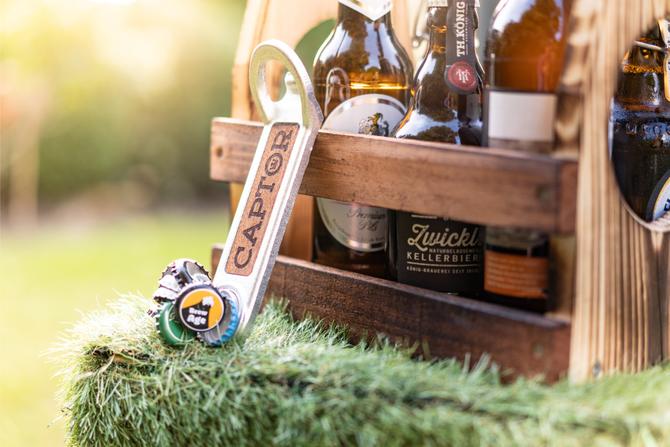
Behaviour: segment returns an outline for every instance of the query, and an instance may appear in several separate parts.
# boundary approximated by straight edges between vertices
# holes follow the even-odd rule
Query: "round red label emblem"
[[[466,62],[460,61],[451,66],[448,71],[448,80],[453,86],[462,91],[468,93],[472,92],[475,90],[477,83],[477,75],[474,68]]]

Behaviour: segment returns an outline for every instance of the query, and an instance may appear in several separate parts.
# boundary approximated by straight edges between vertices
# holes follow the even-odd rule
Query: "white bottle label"
[[[386,242],[387,220],[387,209],[372,207],[326,199],[318,198],[317,204],[322,221],[332,236],[341,244],[351,249],[361,252],[373,252],[383,250]]]
[[[340,243],[348,248],[362,252],[371,252],[380,251],[385,248],[387,228],[387,211],[382,208],[372,207],[326,199],[317,198],[317,206],[323,223],[333,237]],[[384,136],[388,136],[405,115],[405,106],[398,100],[390,96],[375,94],[368,94],[355,97],[342,103],[333,110],[324,123],[323,129],[354,133]]]
[[[339,2],[374,21],[382,17],[392,10],[392,0],[339,0]]]
[[[490,90],[488,94],[488,140],[510,140],[543,143],[552,143],[554,139],[554,126],[556,114],[557,98],[556,94],[513,92]]]

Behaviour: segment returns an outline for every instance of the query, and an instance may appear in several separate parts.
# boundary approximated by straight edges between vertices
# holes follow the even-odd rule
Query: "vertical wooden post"
[[[578,138],[580,147],[579,188],[577,208],[577,267],[575,305],[572,334],[570,375],[573,380],[582,380],[615,371],[639,371],[663,359],[668,343],[668,274],[669,236],[646,228],[629,213],[617,186],[609,156],[608,121],[612,96],[615,90],[621,59],[634,40],[657,20],[670,12],[670,1],[664,0],[577,0],[573,10],[573,31],[571,36],[564,84],[573,90],[563,95],[558,130],[565,147],[571,147]],[[574,101],[574,93],[581,96],[581,101]]]

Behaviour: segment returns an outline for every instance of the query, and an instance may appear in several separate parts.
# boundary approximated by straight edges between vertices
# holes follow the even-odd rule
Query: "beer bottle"
[[[347,132],[387,136],[403,117],[409,100],[412,69],[410,60],[394,33],[391,22],[391,0],[339,0],[338,20],[335,29],[317,54],[313,74],[316,96],[326,117],[323,128]],[[314,252],[315,262],[376,276],[384,276],[387,226],[387,210],[353,203],[346,203],[318,197],[314,220],[315,229]]]
[[[482,129],[483,70],[477,56],[475,46],[475,34],[478,24],[477,8],[479,0],[428,0],[428,26],[430,37],[428,51],[417,73],[410,109],[393,135],[397,138],[480,146]],[[390,211],[389,240],[387,251],[390,276],[400,282],[441,291],[476,296],[481,292],[484,268],[484,227],[446,218]]]
[[[621,192],[632,210],[641,218],[649,222],[653,221],[665,215],[670,209],[670,99],[668,68],[666,61],[666,51],[670,45],[668,41],[668,20],[660,20],[658,26],[638,40],[624,57],[619,77],[618,88],[613,100],[611,117],[612,155],[616,175]]]
[[[495,147],[509,147],[536,153],[548,153],[554,148],[554,126],[557,101],[556,95],[562,72],[571,0],[508,0],[501,3],[494,13],[487,46],[486,65],[487,76],[485,106],[485,145]],[[547,310],[549,290],[549,236],[540,232],[506,228],[488,227],[487,231],[484,290],[491,301],[542,313]]]

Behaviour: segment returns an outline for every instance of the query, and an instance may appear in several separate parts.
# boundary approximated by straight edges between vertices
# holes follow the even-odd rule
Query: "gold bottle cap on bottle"
[[[665,51],[664,64],[664,82],[665,96],[667,101],[670,101],[670,20],[666,19],[662,19],[658,22]]]

